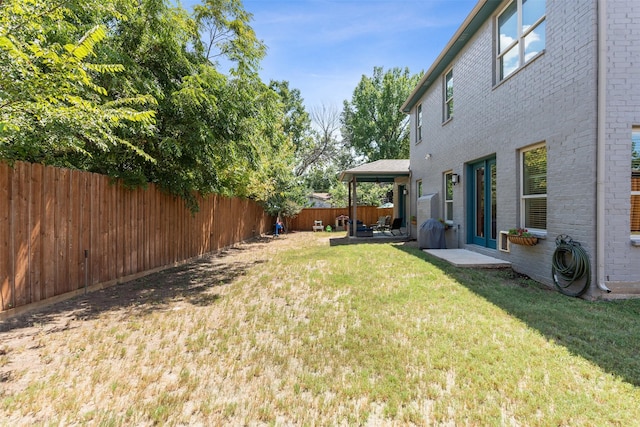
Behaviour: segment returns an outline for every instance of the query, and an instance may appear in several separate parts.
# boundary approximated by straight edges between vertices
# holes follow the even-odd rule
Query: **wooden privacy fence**
[[[349,208],[305,208],[294,218],[288,220],[288,228],[293,231],[311,231],[315,220],[322,220],[324,226],[331,225],[332,229],[335,225],[335,221],[338,216],[343,215],[350,216]],[[393,208],[379,208],[375,206],[358,206],[357,211],[358,220],[367,225],[371,225],[376,223],[380,216],[390,215],[393,221]]]
[[[145,189],[128,189],[118,184],[112,184],[109,177],[91,173],[19,162],[12,167],[0,161],[0,312],[82,289],[86,285],[109,285],[222,248],[270,231],[274,222],[255,201],[213,195],[199,200],[200,210],[194,215],[187,209],[183,200],[162,192],[152,184]]]

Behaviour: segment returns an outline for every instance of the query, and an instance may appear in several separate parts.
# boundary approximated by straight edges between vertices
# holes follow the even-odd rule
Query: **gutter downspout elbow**
[[[607,0],[597,0],[597,7],[597,29],[597,127],[596,178],[596,263],[597,267],[596,282],[599,289],[608,293],[612,291],[605,285],[605,232],[605,158],[606,136],[605,128],[606,120],[607,46],[606,34],[607,16]]]

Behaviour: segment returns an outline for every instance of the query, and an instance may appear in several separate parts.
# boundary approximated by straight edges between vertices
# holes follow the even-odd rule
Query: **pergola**
[[[352,223],[357,225],[357,182],[364,182],[389,183],[395,183],[397,178],[410,178],[409,159],[384,159],[365,164],[359,166],[342,172],[340,176],[340,180],[349,184],[349,210],[351,214]],[[354,236],[357,226],[349,227],[349,236]]]

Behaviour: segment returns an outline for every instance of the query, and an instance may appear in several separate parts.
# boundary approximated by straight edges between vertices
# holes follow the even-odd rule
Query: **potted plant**
[[[452,227],[452,225],[444,220],[445,219],[439,218],[439,222],[444,225],[445,231],[451,229]]]
[[[511,243],[528,246],[532,246],[537,244],[538,238],[529,233],[527,229],[523,228],[514,228],[509,230],[508,234],[508,238]]]
[[[415,215],[412,215],[410,218],[410,220],[411,224],[416,225],[417,223],[417,219]]]

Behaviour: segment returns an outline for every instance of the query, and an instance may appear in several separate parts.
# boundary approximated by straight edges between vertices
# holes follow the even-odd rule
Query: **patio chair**
[[[390,226],[391,217],[388,215],[384,216],[380,216],[376,224],[373,225],[372,228],[377,231],[382,231],[389,230]]]
[[[398,231],[398,235],[401,235],[402,233],[401,229],[402,223],[402,218],[394,218],[394,219],[390,227],[390,230],[393,235],[396,235],[394,231],[396,230]]]
[[[323,231],[324,227],[323,226],[323,221],[321,220],[315,220],[313,225],[312,228],[314,232],[317,231]]]

